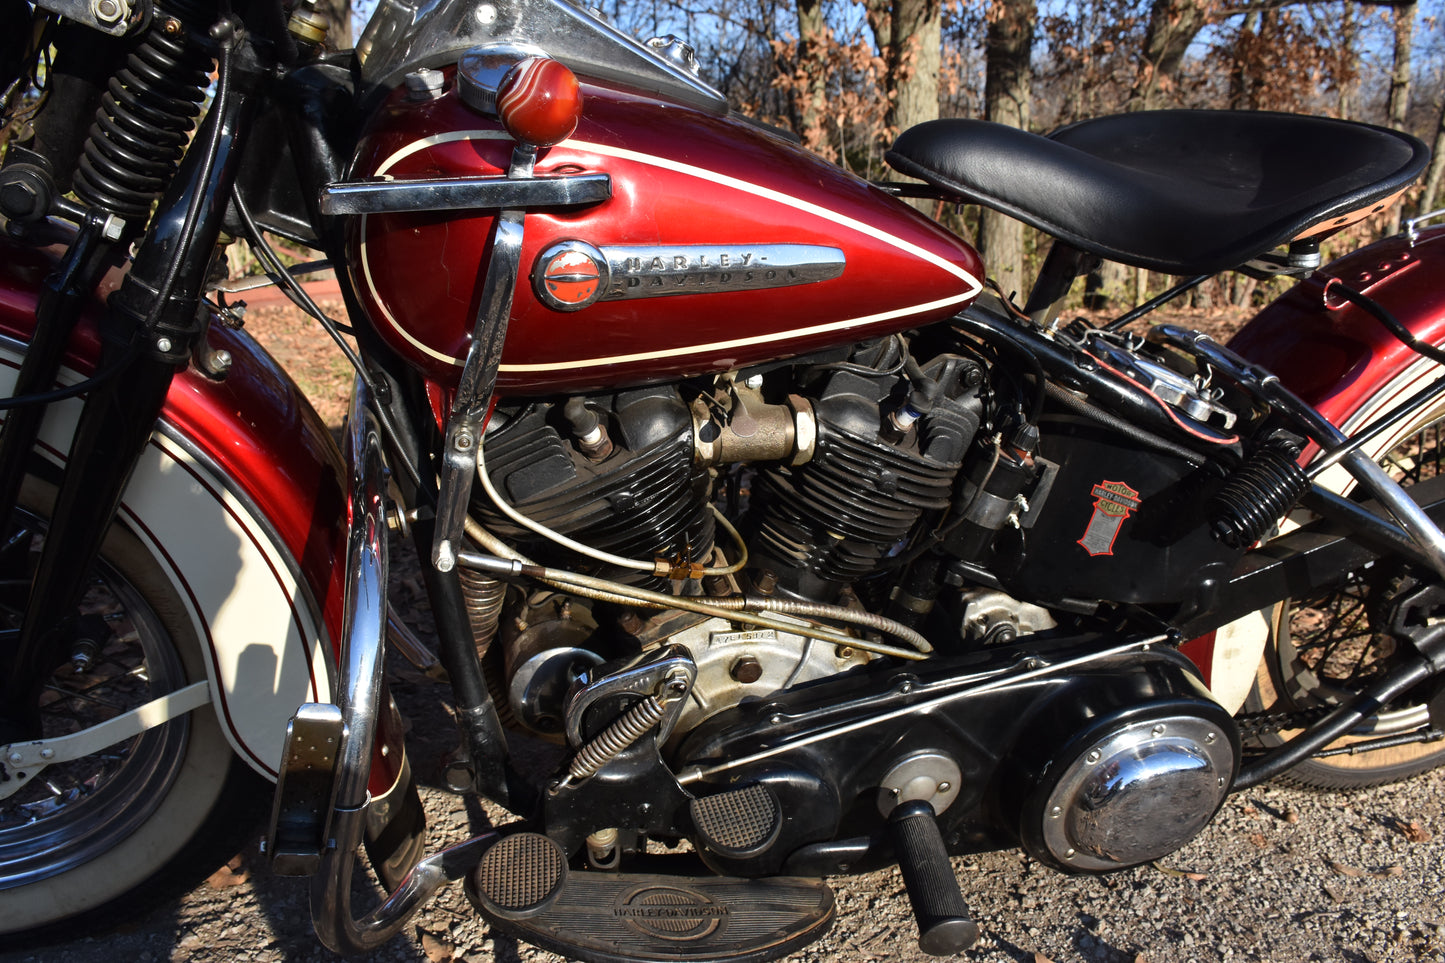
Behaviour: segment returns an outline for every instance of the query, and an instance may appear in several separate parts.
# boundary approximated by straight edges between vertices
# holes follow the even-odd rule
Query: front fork
[[[39,733],[38,698],[51,671],[64,660],[65,627],[87,585],[86,577],[118,508],[124,490],[160,416],[174,374],[186,364],[205,327],[198,322],[202,289],[221,231],[223,214],[236,176],[262,73],[252,47],[224,20],[220,23],[222,68],[216,99],[159,208],[121,289],[111,297],[102,329],[103,349],[97,370],[107,375],[88,395],[69,451],[64,478],[32,585],[28,607],[0,689],[0,743]],[[8,446],[0,478],[22,471],[29,452]]]

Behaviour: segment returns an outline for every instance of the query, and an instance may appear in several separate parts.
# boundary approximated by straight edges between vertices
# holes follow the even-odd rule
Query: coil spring
[[[175,172],[186,145],[207,86],[211,57],[188,40],[178,21],[157,13],[155,25],[129,54],[124,66],[112,77],[86,141],[74,185],[75,194],[89,204],[108,211],[128,221],[143,221]]]
[[[655,695],[646,698],[634,706],[602,733],[582,748],[569,766],[569,780],[579,781],[594,774],[620,753],[629,747],[662,719],[665,711],[664,702]]]
[[[505,595],[505,586],[502,582],[470,569],[459,568],[458,575],[468,619],[479,656],[484,655],[495,636]]]
[[[1208,509],[1212,530],[1218,539],[1231,548],[1245,548],[1257,541],[1271,529],[1277,520],[1286,514],[1309,488],[1309,478],[1296,462],[1297,454],[1290,446],[1266,446],[1255,452],[1248,461],[1235,471],[1209,502]]]

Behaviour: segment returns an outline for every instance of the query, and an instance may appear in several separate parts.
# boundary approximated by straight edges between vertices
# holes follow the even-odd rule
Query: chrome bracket
[[[333,183],[321,191],[321,212],[326,215],[358,215],[402,212],[496,210],[587,206],[611,198],[611,178],[608,174],[542,175],[528,180],[506,176],[455,177],[403,180],[383,180]]]
[[[435,537],[431,562],[439,572],[450,572],[455,566],[478,462],[477,457],[497,375],[520,268],[525,210],[518,208],[500,210],[495,222],[491,258],[487,266],[470,344],[446,428],[439,484]],[[508,178],[522,180],[531,179],[536,152],[521,144],[514,151]]]
[[[202,680],[165,695],[89,728],[62,736],[0,746],[0,800],[9,797],[29,783],[46,767],[82,758],[109,747],[210,703],[209,682]]]
[[[644,697],[662,694],[670,682],[681,683],[683,692],[690,692],[696,677],[696,665],[688,648],[679,644],[669,644],[645,655],[632,665],[603,677],[580,688],[569,699],[565,710],[567,739],[574,748],[580,748],[584,741],[581,724],[588,710],[601,699],[622,695]],[[667,698],[665,712],[658,724],[657,740],[660,745],[667,740],[687,700],[683,699]]]
[[[128,0],[36,0],[37,6],[111,36],[123,36],[138,20],[132,20],[133,8]]]

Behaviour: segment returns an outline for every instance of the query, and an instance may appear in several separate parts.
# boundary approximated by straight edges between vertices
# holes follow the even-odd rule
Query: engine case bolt
[[[743,684],[749,684],[756,683],[763,676],[763,667],[757,658],[749,655],[738,658],[732,665],[730,669],[730,674],[734,681]]]
[[[156,349],[161,352],[169,352],[172,348],[172,343],[169,338],[161,337],[155,343]]]
[[[1086,755],[1086,760],[1091,763],[1096,763],[1101,759],[1102,755],[1099,749],[1093,749]]]

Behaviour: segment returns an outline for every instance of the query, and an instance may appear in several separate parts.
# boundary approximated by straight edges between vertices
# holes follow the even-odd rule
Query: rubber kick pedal
[[[931,805],[927,801],[913,800],[898,805],[889,816],[889,830],[905,885],[919,930],[918,947],[925,953],[938,956],[954,955],[970,947],[978,939],[979,927],[970,917]]]

